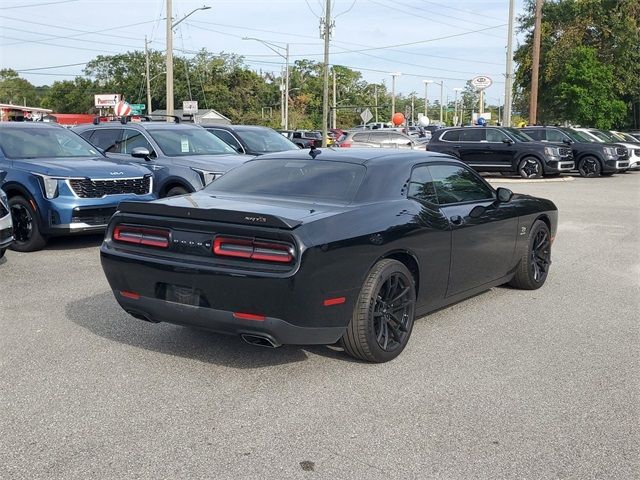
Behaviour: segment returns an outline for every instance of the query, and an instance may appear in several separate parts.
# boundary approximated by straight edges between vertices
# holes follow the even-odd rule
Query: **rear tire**
[[[13,250],[21,252],[30,252],[40,250],[46,245],[47,241],[45,237],[40,233],[39,219],[35,211],[28,200],[21,196],[14,196],[9,199],[9,205],[12,217],[14,236],[14,241],[10,247]]]
[[[526,251],[522,255],[513,278],[509,283],[510,286],[520,289],[533,290],[540,288],[545,283],[551,262],[551,245],[549,228],[545,222],[537,220],[530,229]]]
[[[537,158],[533,157],[528,157],[521,159],[518,165],[518,173],[522,178],[529,179],[537,179],[542,177],[543,173],[543,167],[541,162]]]
[[[350,322],[341,340],[345,351],[353,357],[367,361],[380,363],[389,361],[397,357],[403,350],[408,342],[414,322],[416,295],[414,278],[405,265],[398,261],[390,259],[384,259],[375,264],[364,282]]]
[[[602,167],[599,160],[596,158],[591,156],[587,156],[578,162],[578,170],[581,176],[585,178],[593,178],[597,177],[601,175]]]
[[[6,248],[2,248],[1,250],[0,248],[0,259],[4,257],[6,250]]]

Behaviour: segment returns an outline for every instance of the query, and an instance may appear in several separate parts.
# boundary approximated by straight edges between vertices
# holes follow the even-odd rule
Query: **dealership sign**
[[[471,83],[473,87],[477,90],[483,90],[491,86],[493,82],[492,82],[491,78],[490,78],[486,76],[478,76],[471,79]]]
[[[94,104],[96,108],[114,108],[120,100],[120,94],[99,94],[94,96]]]

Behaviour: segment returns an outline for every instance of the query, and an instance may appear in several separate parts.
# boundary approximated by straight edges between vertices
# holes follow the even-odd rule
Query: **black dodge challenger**
[[[473,170],[449,156],[421,151],[391,151],[384,149],[321,150],[269,154],[239,166],[197,193],[145,203],[123,202],[111,220],[101,251],[102,265],[119,304],[134,317],[153,322],[168,322],[242,336],[250,344],[275,347],[285,344],[332,344],[339,341],[349,355],[375,363],[394,359],[407,345],[415,318],[505,282],[517,288],[536,289],[544,285],[550,266],[550,252],[557,226],[557,209],[551,201],[493,188]]]

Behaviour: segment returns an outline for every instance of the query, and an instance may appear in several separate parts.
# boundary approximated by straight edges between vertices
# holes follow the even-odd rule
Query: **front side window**
[[[191,128],[165,128],[149,130],[151,136],[167,156],[213,155],[222,154],[237,154],[237,151],[214,135],[204,129],[197,127]]]
[[[551,129],[552,130],[547,130],[547,140],[551,142],[556,142],[561,143],[566,140],[568,140],[568,137],[560,131]]]
[[[502,131],[495,129],[490,128],[486,130],[486,139],[488,142],[495,143],[501,143],[505,140],[508,140],[508,138]]]
[[[44,127],[40,128],[4,128],[0,137],[0,147],[8,159],[24,159],[88,157],[100,155],[94,147],[78,135],[63,128]]]
[[[249,149],[254,152],[269,153],[291,150],[298,150],[298,147],[290,141],[272,130],[264,129],[266,130],[241,130],[237,131],[237,135],[245,142]]]
[[[229,145],[237,149],[242,148],[240,144],[234,136],[229,132],[225,130],[217,129],[209,129],[208,131]]]
[[[127,154],[131,154],[134,148],[140,147],[145,148],[151,153],[153,153],[153,149],[151,145],[141,132],[136,130],[130,129],[124,129],[124,138],[120,146],[120,153]]]
[[[417,200],[434,204],[438,203],[436,192],[432,180],[428,166],[418,166],[413,170],[409,184],[408,196]]]
[[[470,170],[462,166],[456,165],[432,165],[428,167],[434,184],[439,204],[447,204],[486,200],[490,200],[494,198],[493,190],[489,187]]]

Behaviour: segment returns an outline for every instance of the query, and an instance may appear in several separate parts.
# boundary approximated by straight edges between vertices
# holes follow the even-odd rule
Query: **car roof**
[[[83,129],[96,128],[100,129],[117,128],[142,128],[146,130],[184,129],[200,128],[197,124],[170,123],[162,121],[142,122],[128,122],[124,123],[116,121],[111,121],[109,122],[102,122],[98,124],[85,124],[74,127],[74,129]]]
[[[244,131],[257,130],[255,131],[264,130],[273,130],[272,128],[264,126],[254,125],[232,125],[210,124],[198,124],[204,128],[217,128],[226,130],[231,131]]]
[[[28,122],[13,121],[9,122],[0,122],[0,127],[5,128],[43,128],[41,127],[50,128],[65,128],[65,127],[56,123],[42,122]]]
[[[317,148],[315,160],[329,161],[367,165],[390,163],[407,160],[428,162],[431,161],[445,160],[458,161],[450,156],[435,152],[429,152],[422,150],[412,150],[369,148],[351,148],[347,149]],[[308,150],[294,150],[280,152],[264,155],[251,161],[260,161],[274,159],[285,159],[308,160],[312,158]]]

